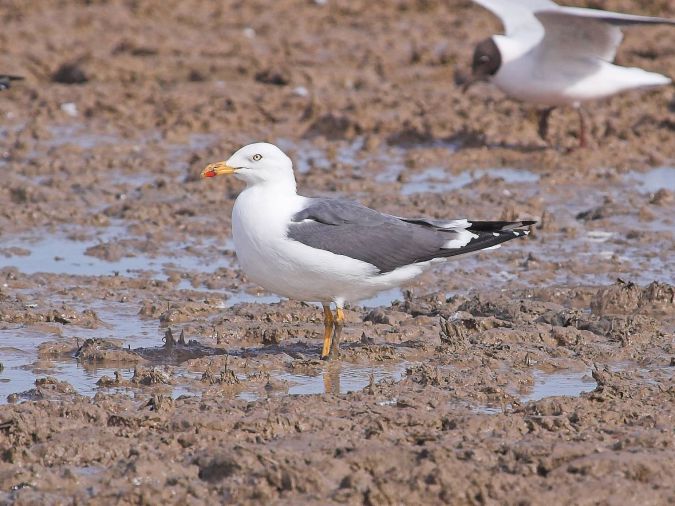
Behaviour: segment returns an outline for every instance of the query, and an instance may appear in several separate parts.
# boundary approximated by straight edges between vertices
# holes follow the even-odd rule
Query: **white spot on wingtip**
[[[457,235],[455,239],[452,239],[443,244],[442,249],[457,249],[461,248],[465,246],[473,239],[478,238],[478,235],[470,232],[464,229],[457,231]]]
[[[499,237],[500,234],[496,232],[493,232],[493,236],[498,237]]]

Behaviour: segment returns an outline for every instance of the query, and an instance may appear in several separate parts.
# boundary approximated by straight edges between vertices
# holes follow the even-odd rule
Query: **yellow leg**
[[[344,313],[342,308],[338,307],[337,309],[336,307],[336,313],[335,317],[336,325],[343,326],[344,322]]]
[[[322,359],[327,359],[330,352],[332,339],[332,335],[334,323],[334,319],[329,305],[323,305],[324,317],[324,341],[321,356]]]
[[[340,340],[342,331],[344,324],[344,312],[341,307],[337,307],[335,316],[334,321],[334,330],[331,345],[330,352],[330,356],[334,358],[339,355]]]

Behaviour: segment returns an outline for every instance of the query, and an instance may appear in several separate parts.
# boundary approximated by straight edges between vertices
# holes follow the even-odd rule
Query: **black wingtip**
[[[469,231],[484,232],[495,232],[508,231],[524,227],[532,226],[538,222],[535,220],[509,221],[473,221],[469,220],[470,224],[468,228]]]
[[[467,229],[468,231],[478,235],[465,246],[459,249],[445,254],[445,256],[452,256],[475,252],[496,246],[508,241],[518,238],[528,236],[530,232],[526,227],[536,224],[536,220],[523,220],[519,221],[470,221],[471,225]]]

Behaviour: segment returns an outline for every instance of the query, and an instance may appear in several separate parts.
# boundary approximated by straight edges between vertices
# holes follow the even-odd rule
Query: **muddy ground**
[[[675,98],[672,87],[626,94],[588,106],[593,138],[590,149],[576,150],[576,114],[562,110],[553,114],[550,146],[538,139],[532,108],[507,100],[487,84],[461,94],[474,44],[500,28],[496,20],[469,1],[229,2],[149,1],[2,2],[0,70],[27,78],[1,94],[0,286],[0,504],[212,504],[216,503],[483,504],[661,504],[675,502],[674,380]],[[342,359],[320,363],[321,315],[316,305],[280,299],[249,282],[238,268],[230,237],[230,210],[241,183],[226,178],[204,181],[197,176],[206,163],[223,159],[242,144],[260,140],[276,142],[295,159],[300,191],[312,195],[340,194],[393,214],[476,219],[533,218],[539,221],[529,238],[511,242],[499,250],[440,266],[407,287],[348,307]],[[675,76],[675,31],[669,27],[629,28],[616,60]],[[675,18],[673,3],[601,0],[574,4]]]

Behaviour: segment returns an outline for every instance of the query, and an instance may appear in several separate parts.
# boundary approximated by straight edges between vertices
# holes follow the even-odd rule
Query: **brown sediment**
[[[671,178],[675,153],[672,87],[629,93],[587,106],[591,149],[575,150],[577,119],[573,111],[557,110],[549,125],[550,147],[541,141],[532,108],[507,100],[485,83],[462,95],[474,44],[500,29],[494,18],[470,2],[296,2],[153,2],[11,3],[3,15],[3,71],[26,77],[1,93],[0,292],[0,391],[14,403],[0,406],[0,502],[33,503],[287,503],[420,504],[665,503],[673,501],[673,382],[675,203],[673,188],[650,185],[651,177]],[[340,194],[393,214],[448,219],[538,219],[531,235],[490,252],[435,268],[406,289],[368,306],[347,306],[340,361],[320,362],[323,328],[320,307],[276,298],[248,281],[238,267],[231,242],[230,213],[241,181],[200,180],[199,171],[210,161],[223,159],[242,144],[261,140],[278,143],[296,162],[299,191],[312,195]],[[675,76],[672,29],[632,27],[619,50],[618,62]],[[673,6],[611,0],[602,8],[675,18]]]

